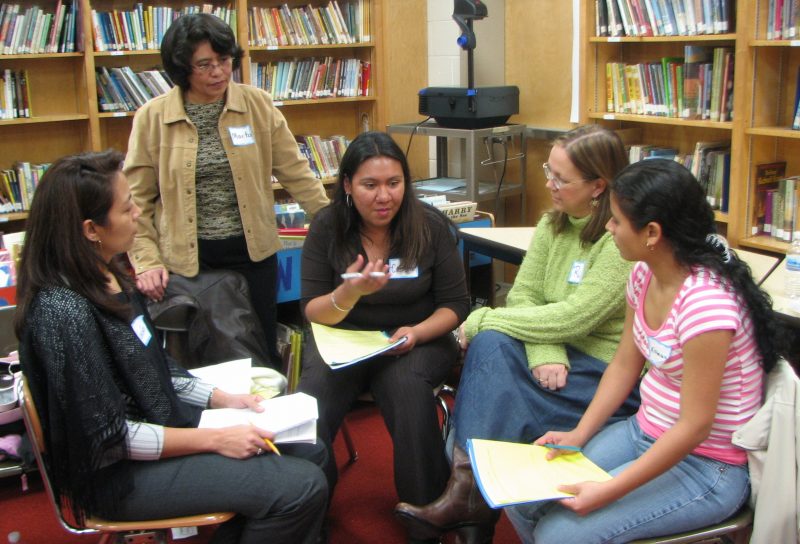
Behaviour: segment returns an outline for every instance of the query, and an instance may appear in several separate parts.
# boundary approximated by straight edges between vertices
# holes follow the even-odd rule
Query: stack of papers
[[[345,367],[368,359],[390,350],[406,341],[406,336],[394,342],[389,342],[387,333],[380,331],[364,331],[340,329],[311,322],[312,331],[317,348],[323,361],[334,369]]]
[[[260,405],[266,409],[262,412],[255,412],[249,409],[209,409],[202,411],[199,428],[219,428],[238,425],[250,424],[276,434],[272,442],[279,443],[294,443],[299,442],[316,443],[316,424],[318,417],[317,402],[315,398],[303,393],[294,394],[261,401]]]
[[[478,486],[487,502],[493,509],[510,505],[537,501],[567,498],[573,496],[556,489],[561,485],[573,484],[585,481],[606,481],[611,479],[610,475],[580,453],[561,455],[549,461],[544,457],[549,450],[543,446],[477,439],[470,439],[467,443],[468,452]]]

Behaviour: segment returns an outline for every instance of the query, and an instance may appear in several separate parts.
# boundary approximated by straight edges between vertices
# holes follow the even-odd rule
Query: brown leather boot
[[[463,526],[491,524],[492,529],[497,519],[498,512],[493,511],[486,503],[476,485],[468,456],[457,445],[454,449],[452,472],[444,493],[435,501],[425,506],[420,507],[401,502],[395,508],[395,515],[405,523],[411,536],[415,538],[435,538],[446,532]]]
[[[490,521],[481,524],[464,526],[457,529],[456,534],[455,544],[492,544],[496,524],[501,514],[500,510],[493,510],[494,518]]]

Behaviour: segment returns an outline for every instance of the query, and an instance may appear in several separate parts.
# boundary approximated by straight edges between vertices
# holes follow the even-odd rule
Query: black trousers
[[[200,266],[201,270],[232,270],[243,275],[248,283],[251,302],[264,331],[272,367],[280,371],[282,367],[281,357],[277,349],[277,312],[276,308],[277,292],[277,256],[273,255],[261,261],[255,262],[250,260],[244,236],[219,240],[198,240]]]
[[[281,444],[282,456],[267,453],[241,460],[210,453],[169,458],[156,461],[122,461],[129,463],[133,478],[134,490],[120,502],[116,511],[99,512],[110,519],[127,520],[157,519],[215,512],[233,511],[239,514],[219,527],[211,540],[212,544],[261,544],[265,543],[316,544],[327,511],[328,487],[320,466],[324,465],[327,455],[324,446],[307,444]],[[113,481],[99,484],[113,485]]]
[[[313,339],[309,337],[304,344],[302,372],[298,390],[318,398],[320,416],[317,427],[319,438],[329,449],[329,464],[325,470],[331,492],[337,480],[337,470],[332,444],[345,416],[359,395],[366,391],[372,392],[392,439],[394,451],[394,480],[399,499],[414,504],[426,504],[437,498],[444,490],[450,471],[439,426],[437,410],[433,389],[444,381],[457,357],[458,348],[453,334],[447,334],[431,342],[417,346],[406,355],[377,357],[342,369],[332,370],[320,357]]]

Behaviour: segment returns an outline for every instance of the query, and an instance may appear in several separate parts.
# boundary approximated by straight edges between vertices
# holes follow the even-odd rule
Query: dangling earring
[[[92,243],[96,244],[98,250],[101,250],[102,248],[102,241],[101,239],[97,239]]]
[[[351,195],[350,193],[346,193],[346,203],[348,207],[352,208],[353,206]]]
[[[654,251],[654,245],[649,243],[646,243],[645,246],[649,251]]]
[[[596,209],[599,205],[599,198],[597,197],[593,197],[590,202],[590,204],[592,209]]]

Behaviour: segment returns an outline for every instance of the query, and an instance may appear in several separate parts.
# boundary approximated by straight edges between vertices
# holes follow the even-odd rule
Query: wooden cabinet
[[[74,0],[80,3],[84,50],[76,53],[21,55],[0,55],[0,69],[28,70],[33,118],[0,120],[0,170],[12,167],[15,161],[48,162],[67,154],[90,150],[97,151],[112,147],[125,152],[134,112],[99,112],[95,68],[131,66],[135,71],[161,66],[158,50],[97,52],[93,44],[91,11],[133,10],[136,4],[133,0]],[[290,8],[311,4],[317,7],[329,4],[327,0],[236,0],[232,2],[214,2],[213,6],[226,6],[236,9],[236,37],[244,52],[241,73],[242,82],[252,83],[250,62],[264,63],[285,58],[301,59],[311,57],[355,58],[370,63],[370,92],[365,96],[278,101],[293,133],[327,135],[341,134],[351,139],[366,129],[383,129],[391,119],[383,119],[383,113],[392,93],[416,93],[417,88],[394,88],[385,94],[384,29],[388,27],[385,17],[393,17],[392,25],[414,20],[420,33],[419,16],[424,14],[424,0],[405,0],[399,19],[396,8],[384,9],[385,0],[369,0],[370,36],[360,43],[270,47],[251,44],[247,13],[254,7],[275,7],[287,3]],[[426,45],[418,40],[393,45],[392,60],[413,68],[405,76],[412,86],[427,78]],[[199,5],[199,1],[167,0],[154,5],[178,8]],[[398,112],[393,106],[392,112],[407,119],[417,112],[407,107]],[[57,1],[37,2],[46,11],[55,12]],[[19,2],[24,9],[35,3],[24,0]]]
[[[729,213],[716,212],[716,218],[721,232],[726,234],[731,243],[735,245],[744,237],[748,189],[748,170],[752,159],[747,155],[745,143],[745,105],[751,100],[754,89],[746,69],[748,48],[745,35],[749,26],[748,16],[749,2],[742,0],[731,0],[730,5],[737,15],[731,18],[731,27],[727,33],[673,36],[597,37],[595,30],[595,2],[582,2],[581,21],[582,42],[581,123],[596,122],[612,129],[635,129],[636,140],[628,143],[642,143],[675,148],[682,154],[692,154],[698,141],[731,141]],[[607,112],[607,91],[606,62],[638,63],[655,62],[665,57],[683,57],[686,45],[699,45],[711,48],[724,47],[734,52],[734,74],[733,119],[721,122],[707,120]]]

